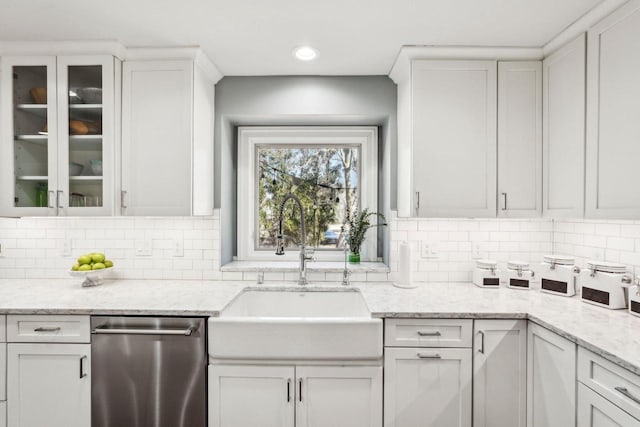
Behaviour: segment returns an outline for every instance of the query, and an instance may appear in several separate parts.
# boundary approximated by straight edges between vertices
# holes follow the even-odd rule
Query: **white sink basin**
[[[355,291],[297,291],[247,290],[241,294],[222,311],[219,317],[209,319],[209,355],[215,359],[272,360],[374,360],[382,357],[382,319],[373,319],[360,293]]]

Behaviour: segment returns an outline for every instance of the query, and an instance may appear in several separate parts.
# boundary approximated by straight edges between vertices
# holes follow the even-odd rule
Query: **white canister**
[[[629,301],[629,312],[633,315],[640,317],[640,285],[637,284],[640,283],[640,275],[636,280],[636,285],[629,287],[628,291]]]
[[[611,309],[623,309],[627,307],[627,294],[628,288],[632,281],[631,276],[627,275],[627,270],[625,266],[620,264],[594,260],[587,262],[587,268],[582,271],[581,284],[581,301]]]
[[[497,262],[490,260],[482,259],[480,260],[476,260],[476,265],[473,272],[473,283],[480,287],[492,287],[496,288],[500,286],[500,273],[497,267]]]
[[[541,267],[540,275],[541,281],[541,291],[564,296],[575,296],[578,283],[577,282],[580,270],[575,265],[575,260],[572,256],[554,255],[545,255]]]
[[[529,262],[517,261],[509,261],[507,264],[507,270],[505,275],[507,287],[514,289],[523,289],[527,290],[532,288],[532,283],[536,273],[530,270]]]

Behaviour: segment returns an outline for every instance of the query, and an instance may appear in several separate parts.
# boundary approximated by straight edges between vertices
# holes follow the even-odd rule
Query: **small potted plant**
[[[356,264],[360,262],[360,250],[366,236],[366,232],[372,227],[387,226],[385,216],[376,212],[369,212],[366,208],[359,212],[356,212],[348,218],[349,229],[346,237],[346,241],[349,246],[350,253],[349,256],[349,263]],[[371,217],[376,217],[381,221],[373,225],[370,220]]]

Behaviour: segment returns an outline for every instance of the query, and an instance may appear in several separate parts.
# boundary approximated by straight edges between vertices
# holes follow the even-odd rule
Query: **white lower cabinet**
[[[583,384],[578,383],[578,403],[577,407],[578,427],[640,427],[640,421],[636,419],[618,407]]]
[[[475,338],[473,358],[474,369],[473,386],[473,427],[526,427],[526,371],[527,349],[527,320],[475,320],[474,325],[474,334]]]
[[[294,427],[294,397],[295,368],[290,366],[259,366],[237,365],[210,365],[209,370],[209,427],[240,427],[251,426],[274,427]]]
[[[527,427],[556,426],[568,427],[575,426],[576,388],[576,345],[568,340],[536,324],[529,322],[528,328],[527,359]]]
[[[6,427],[7,423],[7,403],[6,401],[2,401],[1,403],[0,401],[0,427]]]
[[[368,427],[382,427],[382,368],[357,366],[304,366],[210,365],[209,370],[209,427],[245,427],[249,426],[272,427]]]
[[[8,376],[7,380],[8,400],[8,427],[87,427],[91,425],[91,394],[90,359],[91,353],[90,344],[19,344],[9,343],[8,348]]]
[[[471,427],[472,393],[472,357],[470,348],[387,348],[385,350],[385,387],[384,392],[385,412],[385,427]]]

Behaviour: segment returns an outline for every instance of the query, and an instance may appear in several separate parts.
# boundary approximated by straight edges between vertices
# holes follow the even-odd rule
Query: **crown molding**
[[[605,0],[580,17],[543,46],[544,57],[546,57],[573,40],[581,34],[589,30],[595,24],[626,3],[629,0]]]
[[[393,81],[398,83],[408,78],[410,74],[410,64],[412,60],[425,59],[468,60],[541,60],[543,56],[542,48],[528,47],[495,47],[473,46],[403,46],[400,51],[389,74]]]
[[[207,77],[212,80],[215,85],[223,76],[217,67],[200,48],[199,46],[184,46],[182,47],[131,47],[126,49],[126,56],[125,60],[131,61],[132,60],[140,61],[153,60],[190,60],[200,67]]]
[[[51,55],[85,55],[108,54],[122,60],[126,55],[126,49],[120,42],[107,40],[101,41],[0,41],[0,56],[28,56]]]

